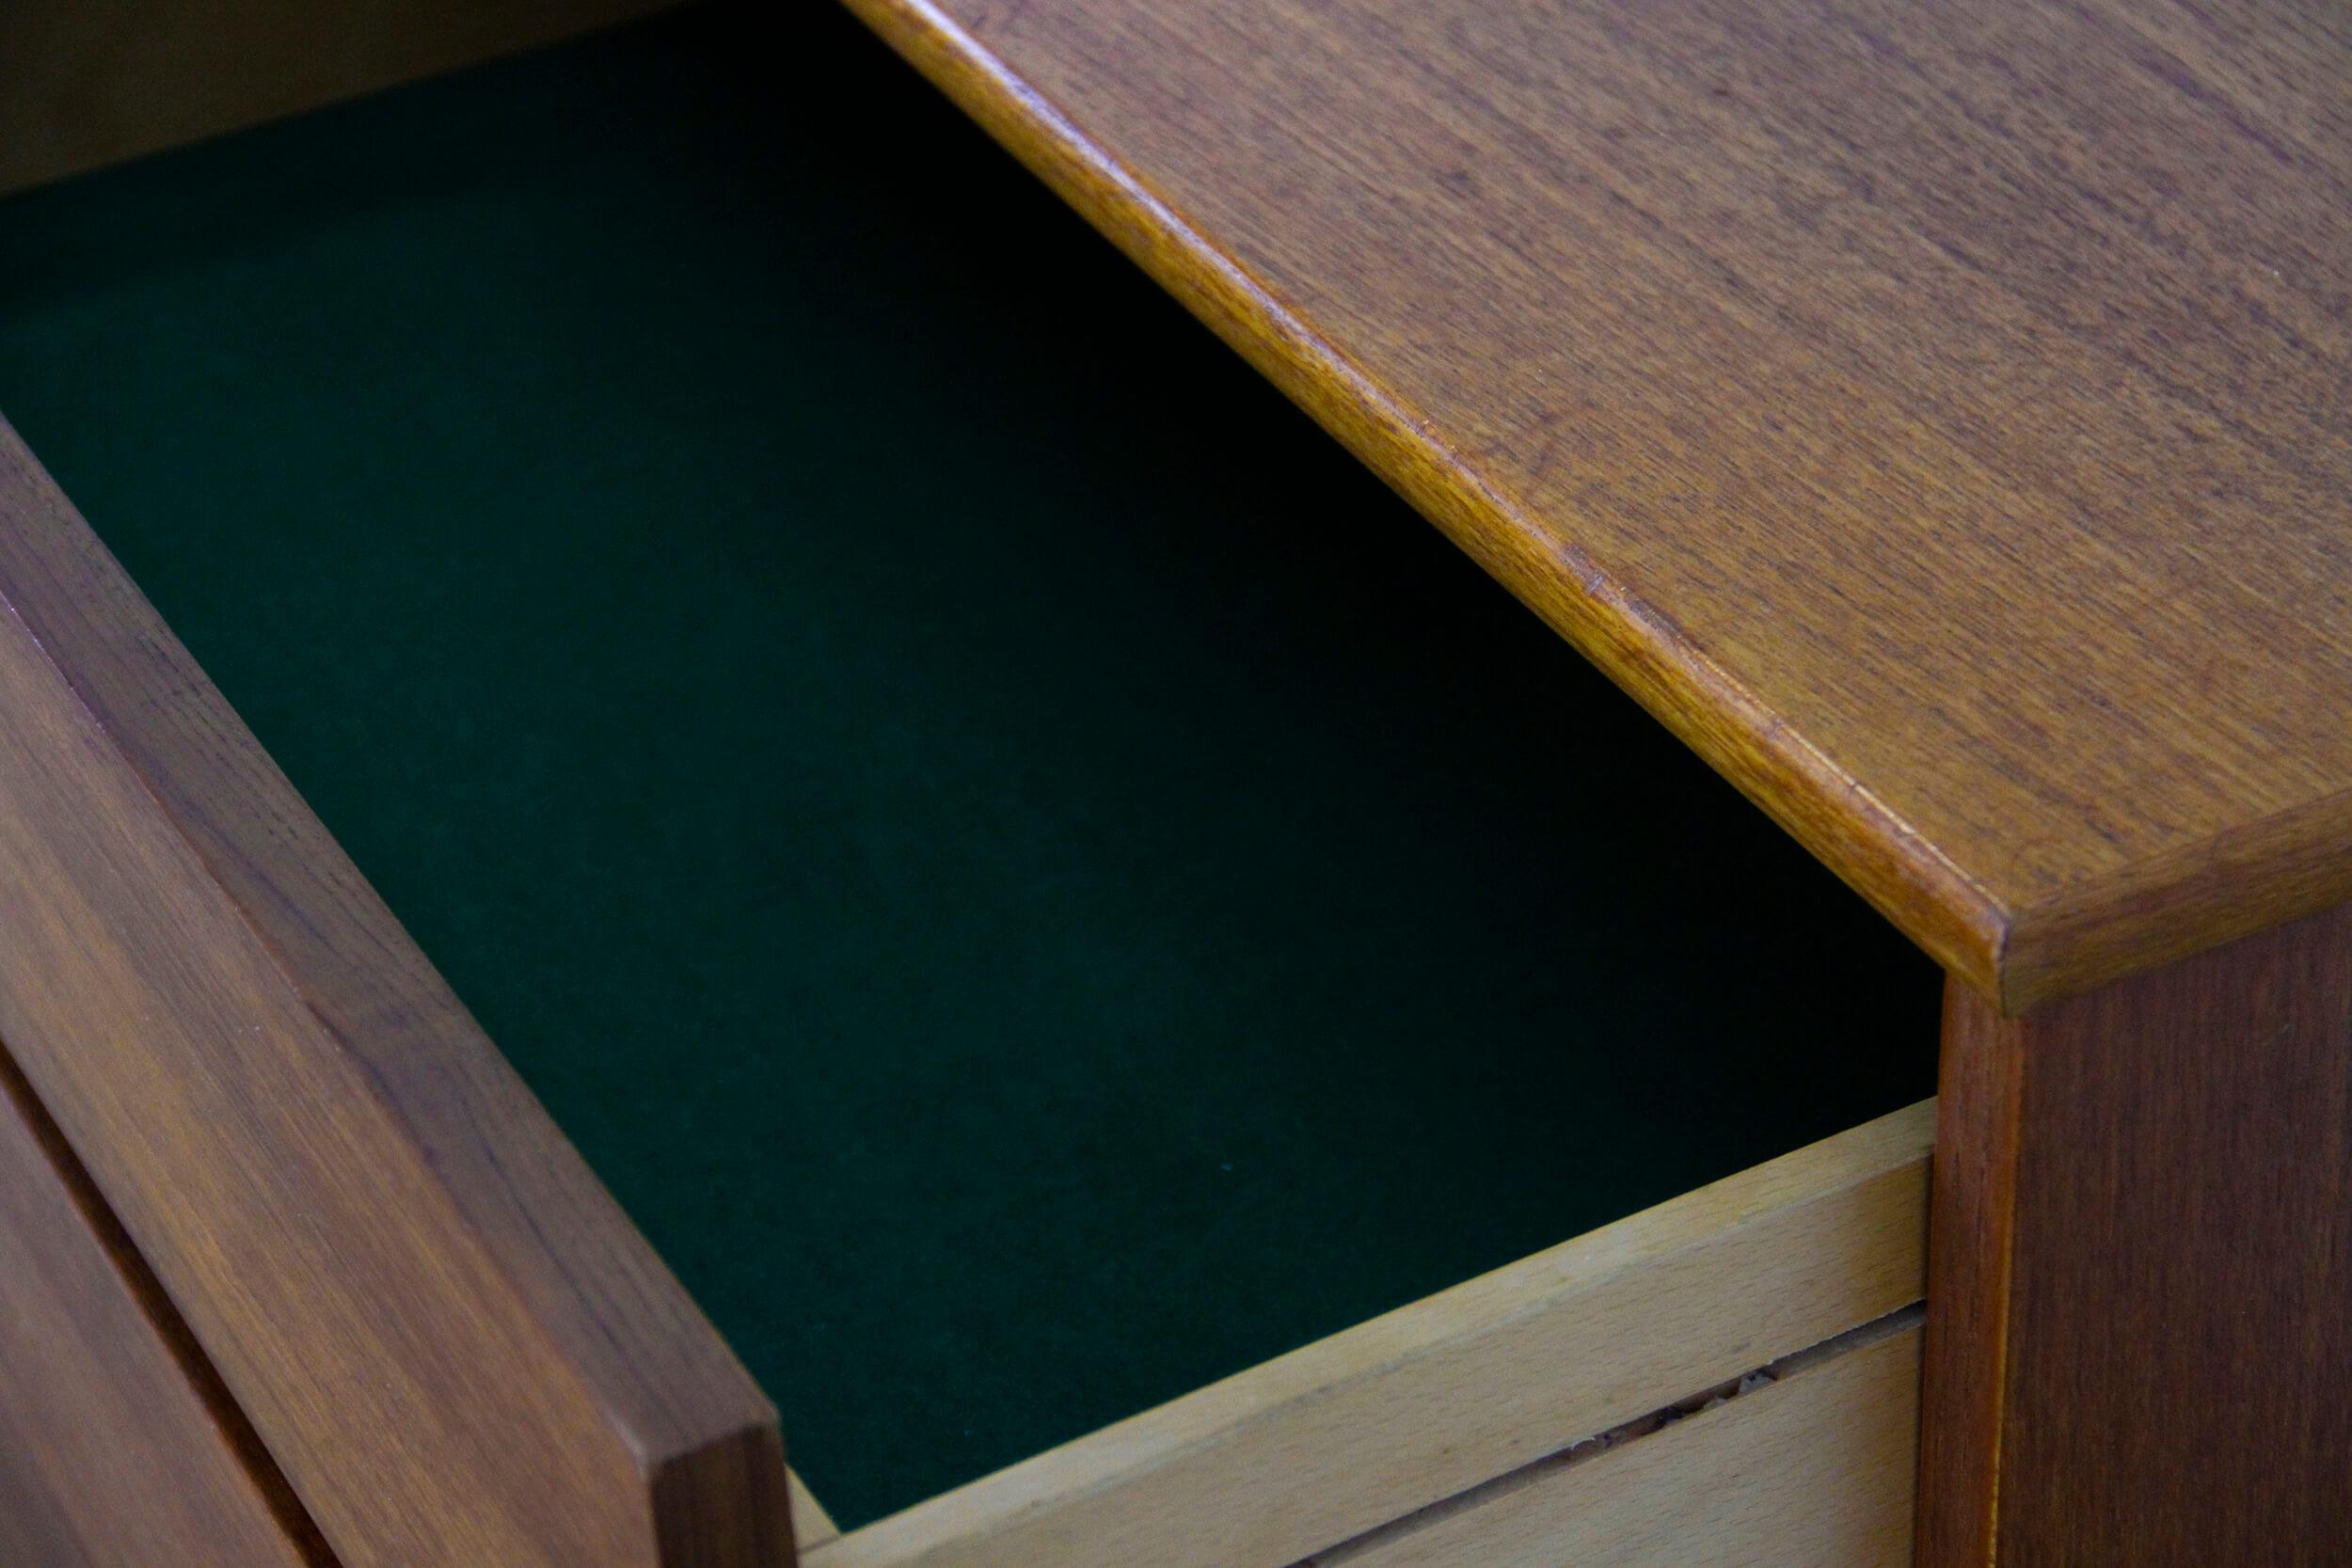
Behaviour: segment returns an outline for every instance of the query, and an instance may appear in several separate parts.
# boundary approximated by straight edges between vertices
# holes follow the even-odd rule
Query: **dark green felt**
[[[1363,1318],[1931,1092],[1936,972],[850,23],[820,7],[780,40],[743,12],[702,10],[0,203],[0,402],[779,1401],[798,1464],[844,1520],[857,1523]]]

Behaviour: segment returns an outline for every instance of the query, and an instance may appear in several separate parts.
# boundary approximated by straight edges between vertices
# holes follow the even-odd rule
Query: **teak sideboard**
[[[1317,0],[850,0],[851,13],[1228,346],[1214,344],[838,11],[551,0],[24,4],[1,13],[0,489],[0,1559],[7,1568],[1267,1568],[2308,1565],[2352,1561],[2352,22],[2321,6]]]

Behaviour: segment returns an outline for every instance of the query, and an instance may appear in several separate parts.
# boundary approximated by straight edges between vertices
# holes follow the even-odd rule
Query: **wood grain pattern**
[[[346,1566],[493,1561],[508,1568],[789,1561],[784,1466],[771,1407],[183,650],[4,425],[0,427],[0,1036]]]
[[[1936,1194],[1922,1463],[1921,1568],[2056,1564],[2259,1568],[2344,1560],[2352,1533],[2352,1338],[2344,1326],[2352,1293],[2352,907],[2330,911],[2010,1021],[1958,986],[1949,998]]]
[[[1915,1325],[1614,1449],[1343,1550],[1317,1557],[1302,1568],[1910,1568],[1921,1333]]]
[[[307,1522],[264,1458],[248,1450],[235,1412],[208,1400],[209,1370],[197,1364],[167,1304],[7,1058],[0,1055],[0,1562],[14,1568],[332,1568]]]
[[[1466,1283],[853,1532],[808,1554],[811,1568],[1284,1568],[1299,1560],[1918,1300],[1924,1286],[1925,1180],[1934,1106],[1923,1102]]]
[[[2352,25],[2331,7],[1998,1],[1963,10],[1879,0],[1767,5],[1269,0],[1247,7],[1168,7],[1143,0],[850,0],[855,9],[1170,289],[1945,965],[2014,1009],[2352,897],[2352,727],[2319,720],[2352,707],[2352,439],[2341,416],[2352,375]]]
[[[0,5],[0,194],[305,110],[656,9],[670,0],[25,0]]]

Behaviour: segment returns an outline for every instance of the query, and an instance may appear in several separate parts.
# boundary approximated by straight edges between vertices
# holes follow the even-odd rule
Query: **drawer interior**
[[[1938,973],[846,18],[818,7],[778,42],[755,9],[709,6],[0,203],[0,404],[778,1401],[797,1467],[845,1525],[871,1518],[1300,1343],[1932,1092]]]

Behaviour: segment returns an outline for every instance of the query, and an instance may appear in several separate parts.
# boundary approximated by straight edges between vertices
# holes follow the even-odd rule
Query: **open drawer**
[[[850,1530],[794,1495],[803,1560],[825,1564],[1901,1563],[1909,1551],[1938,972],[855,28],[827,9],[772,54],[747,9],[701,9],[14,198],[0,213],[0,399],[22,434],[0,455],[0,1033],[9,1058],[0,1285],[0,1551],[37,1563],[290,1562],[751,1565],[789,1553],[772,1398],[799,1476]]]

